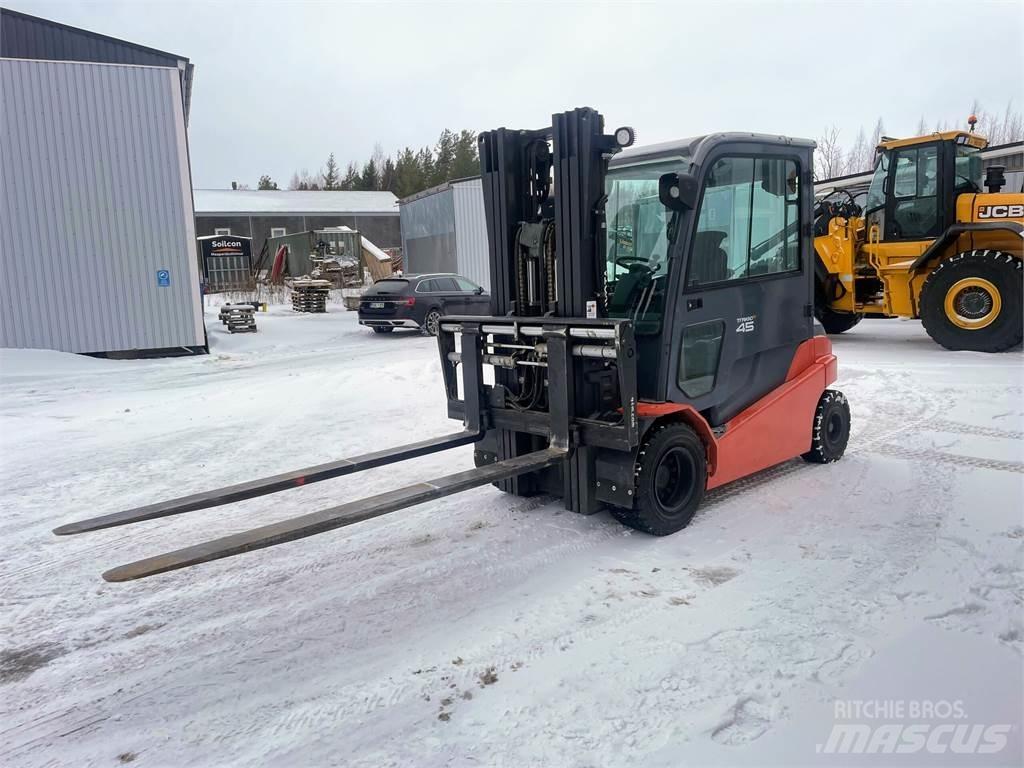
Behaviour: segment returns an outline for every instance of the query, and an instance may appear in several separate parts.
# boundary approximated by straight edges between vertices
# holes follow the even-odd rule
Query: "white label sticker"
[[[586,317],[589,319],[593,319],[597,318],[597,301],[588,301],[586,304]]]

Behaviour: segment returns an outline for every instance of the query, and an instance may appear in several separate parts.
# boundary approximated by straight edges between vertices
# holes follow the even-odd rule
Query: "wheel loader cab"
[[[980,152],[988,143],[980,137],[963,131],[951,131],[912,139],[883,141],[880,145],[864,211],[867,228],[877,227],[878,239],[883,242],[899,242],[927,240],[937,237],[956,221],[956,200],[959,195],[982,191],[982,165]]]
[[[642,400],[690,404],[717,427],[784,382],[798,346],[814,334],[809,302],[812,249],[810,235],[812,194],[810,178],[812,142],[747,134],[719,134],[623,152],[611,161],[607,179],[605,258],[609,317],[633,320],[639,357],[637,372],[638,395]],[[664,191],[676,180],[689,191],[674,197]]]

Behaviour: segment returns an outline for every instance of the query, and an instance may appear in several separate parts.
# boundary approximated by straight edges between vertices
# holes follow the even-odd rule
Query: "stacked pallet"
[[[220,309],[219,318],[226,326],[230,333],[249,332],[257,332],[255,317],[255,307],[250,304],[226,304]]]
[[[294,311],[310,313],[325,313],[327,300],[331,284],[329,280],[306,278],[293,280],[291,287],[292,306]]]

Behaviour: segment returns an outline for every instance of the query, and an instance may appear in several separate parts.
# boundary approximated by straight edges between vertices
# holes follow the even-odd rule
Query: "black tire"
[[[980,249],[957,254],[943,261],[930,273],[921,290],[919,311],[923,326],[932,339],[947,349],[958,351],[1002,352],[1021,344],[1024,331],[1022,324],[1022,296],[1024,292],[1024,272],[1021,259],[1003,251]]]
[[[435,308],[428,311],[424,319],[424,322],[422,327],[424,332],[431,336],[437,336],[439,329],[439,323],[441,316],[441,314],[439,310]]]
[[[707,479],[705,445],[687,424],[675,422],[655,427],[650,436],[640,448],[637,459],[634,504],[632,509],[613,508],[613,514],[621,522],[635,529],[657,536],[670,535],[687,526],[694,516],[704,496]]]
[[[826,307],[818,306],[815,310],[815,315],[825,330],[827,334],[834,335],[843,333],[851,329],[859,323],[864,317],[863,313],[856,313],[838,312]]]
[[[381,334],[390,333],[394,331],[394,327],[390,326],[372,326],[372,328],[375,333]]]
[[[819,399],[812,426],[812,437],[811,450],[801,455],[807,462],[825,464],[834,462],[842,458],[848,443],[850,426],[850,413],[848,401],[842,393],[836,390],[826,389]]]

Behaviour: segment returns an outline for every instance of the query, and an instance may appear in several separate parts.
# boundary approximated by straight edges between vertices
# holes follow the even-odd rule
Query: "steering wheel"
[[[976,192],[980,190],[977,184],[971,179],[961,174],[956,174],[956,180],[962,179]]]
[[[647,259],[635,256],[623,256],[615,259],[615,263],[616,265],[628,270],[633,266],[641,266],[648,271],[653,271]]]

